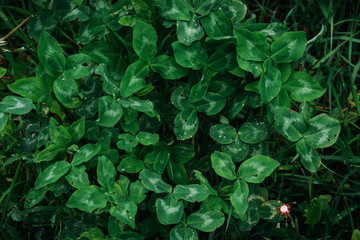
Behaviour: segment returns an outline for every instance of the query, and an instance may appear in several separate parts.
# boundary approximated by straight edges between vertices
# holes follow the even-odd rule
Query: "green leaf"
[[[30,37],[36,39],[34,40],[39,40],[39,36],[40,37],[42,32],[47,32],[51,33],[56,27],[58,22],[56,17],[56,13],[54,11],[45,9],[41,11],[37,14],[29,19],[27,25],[27,30],[29,34]]]
[[[360,240],[360,231],[357,229],[355,229],[352,234],[351,239],[352,240]]]
[[[177,42],[173,42],[172,45],[176,62],[180,65],[187,68],[191,68],[194,70],[199,70],[206,66],[206,65],[208,61],[208,57],[205,50],[204,49],[201,45],[200,41],[195,41],[197,42],[194,42],[189,46],[182,45],[181,43]]]
[[[249,189],[248,185],[245,181],[241,180],[237,180],[234,184],[234,191],[231,195],[230,197],[230,201],[236,212],[241,216],[247,211],[248,207],[248,201]]]
[[[230,0],[230,1],[223,5],[222,8],[227,17],[229,17],[232,21],[234,24],[238,23],[242,20],[243,20],[246,14],[247,10],[247,8],[245,4],[240,1],[236,0]]]
[[[209,133],[211,137],[212,138],[216,141],[221,144],[229,144],[233,142],[235,140],[236,136],[236,129],[233,127],[227,124],[218,124],[210,127],[210,131]]]
[[[209,14],[211,10],[212,10],[218,7],[218,5],[222,2],[218,0],[194,0],[192,1],[194,12],[195,12],[200,15],[204,16]]]
[[[248,95],[244,94],[239,95],[235,96],[236,97],[232,100],[230,108],[228,112],[229,117],[230,119],[234,119],[241,111],[245,105],[248,101]]]
[[[328,147],[332,145],[336,142],[340,132],[341,128],[339,122],[335,119],[325,114],[320,114],[315,117],[311,118],[307,123],[308,128],[306,132],[304,133],[304,137],[307,142],[311,142],[315,148],[324,148]]]
[[[197,113],[195,109],[189,109],[181,112],[175,117],[174,124],[175,124],[174,128],[174,132],[178,140],[185,140],[191,138],[197,131],[199,126],[199,120],[197,116]]]
[[[44,31],[43,31],[40,36],[38,47],[38,53],[39,59],[42,65],[51,70],[58,72],[63,72],[65,69],[65,61],[66,63],[65,57],[62,51],[63,51],[61,47],[55,38],[51,36],[48,32]]]
[[[157,173],[162,174],[166,167],[170,158],[170,153],[168,149],[166,148],[161,148],[155,151],[154,151],[147,155],[148,156],[152,158],[151,160],[153,161],[153,168]]]
[[[87,76],[90,72],[90,66],[84,66],[85,64],[87,65],[91,63],[91,59],[88,55],[81,53],[77,54],[75,54],[68,57],[67,56],[66,63],[66,71],[75,79],[79,79]]]
[[[45,188],[41,188],[39,189],[31,189],[27,195],[25,199],[24,208],[30,208],[34,207],[34,206],[42,201],[45,196],[46,192],[46,190]]]
[[[66,149],[65,147],[61,145],[51,144],[39,153],[38,153],[36,157],[35,162],[51,161],[52,160],[60,153],[65,151]]]
[[[201,100],[193,103],[194,107],[200,112],[204,113],[209,116],[214,115],[220,112],[224,107],[226,103],[226,97],[223,96],[219,94],[215,93],[208,92],[205,97]]]
[[[117,147],[120,149],[130,152],[134,149],[133,148],[137,146],[138,142],[134,136],[130,134],[126,133],[125,134],[121,134],[117,137],[120,139],[117,143]]]
[[[135,227],[135,216],[137,212],[137,206],[134,202],[130,201],[125,201],[121,199],[118,199],[116,202],[116,206],[112,206],[110,210],[110,214],[115,217],[122,222],[128,225],[132,228],[134,229]]]
[[[218,47],[214,53],[209,59],[209,68],[214,71],[220,72],[225,71],[229,71],[237,67],[236,53],[234,50],[234,45],[226,44],[227,45],[222,45]]]
[[[321,160],[313,144],[315,144],[314,143],[303,138],[304,139],[302,139],[296,143],[296,149],[298,154],[299,154],[301,162],[306,169],[313,173],[317,171],[321,164]]]
[[[156,211],[157,216],[160,223],[164,225],[167,225],[179,223],[182,217],[184,210],[183,202],[181,200],[177,200],[170,195],[167,195],[164,199],[158,198],[155,203]]]
[[[9,84],[7,85],[9,89],[13,92],[22,96],[30,99],[34,102],[38,102],[37,101],[44,92],[42,92],[42,89],[40,89],[37,83],[38,82],[36,78],[34,77],[28,77],[30,78],[25,78],[16,80],[13,84]]]
[[[208,190],[210,195],[217,196],[218,196],[217,191],[213,189],[211,185],[210,185],[208,181],[203,175],[200,171],[194,170],[195,174],[195,177],[200,181],[201,185],[205,186]]]
[[[146,196],[146,194],[148,191],[141,182],[142,181],[138,180],[137,181],[130,184],[129,189],[129,195],[128,200],[131,201],[136,202],[134,203],[139,204],[145,200]]]
[[[223,145],[221,147],[223,152],[229,155],[234,162],[239,162],[244,160],[245,158],[249,153],[249,149],[250,149],[249,145],[240,140],[240,139],[237,135],[235,139],[231,144]]]
[[[265,61],[270,55],[270,45],[267,41],[266,37],[260,33],[256,32],[251,32],[244,28],[243,28],[239,30],[234,30],[234,37],[236,38],[237,42],[237,48],[236,46],[237,53],[241,58],[250,61]]]
[[[105,207],[107,203],[107,198],[106,194],[101,191],[100,191],[99,187],[95,186],[96,185],[92,185],[90,186],[86,186],[79,189],[74,192],[70,197],[67,203],[66,204],[67,207],[72,208],[77,208],[82,211],[89,212],[89,213],[95,210],[96,209],[100,209]]]
[[[78,120],[72,123],[70,127],[69,126],[68,131],[72,137],[71,143],[76,143],[81,140],[85,133],[85,117],[83,117]]]
[[[86,170],[86,167],[83,165],[79,165],[81,166],[72,166],[70,171],[65,177],[69,184],[73,187],[77,189],[87,186],[89,186],[90,182],[89,181],[88,175],[85,170]]]
[[[298,31],[300,32],[289,32],[285,33],[278,39],[274,41],[271,45],[271,58],[277,63],[289,63],[297,60],[303,56],[306,46],[306,32],[302,32]]]
[[[198,17],[194,16],[192,21],[177,21],[177,36],[179,43],[189,46],[194,42],[201,39],[204,35],[204,32],[201,26],[200,26]]]
[[[160,74],[162,78],[167,79],[178,79],[184,77],[188,75],[188,70],[185,68],[181,66],[175,61],[174,57],[165,55],[161,55],[152,60],[152,61],[150,65],[151,69],[155,72]]]
[[[182,20],[187,21],[191,20],[189,10],[190,10],[188,5],[186,1],[178,0],[158,0],[158,6],[160,9],[160,15],[167,20]]]
[[[102,156],[98,158],[97,172],[97,180],[99,184],[103,186],[105,191],[108,192],[114,192],[115,190],[115,184],[114,186],[116,174],[116,170],[113,164],[109,159],[104,156]]]
[[[271,60],[266,60],[263,65],[264,71],[261,76],[259,84],[259,88],[261,96],[261,101],[264,103],[268,103],[279,94],[282,84],[281,78],[281,74],[280,70],[276,68],[273,64]]]
[[[100,98],[99,99],[99,118],[96,122],[99,126],[108,127],[112,127],[116,125],[118,123],[122,116],[123,112],[121,105],[116,101],[115,101],[113,97],[107,95]]]
[[[193,184],[189,185],[176,185],[173,192],[173,197],[177,199],[182,199],[189,202],[196,202],[194,201],[200,202],[204,201],[209,195],[209,191],[208,190],[205,186],[197,184]]]
[[[197,240],[199,239],[196,230],[183,224],[179,224],[173,228],[172,229],[170,233],[170,240]]]
[[[144,112],[146,114],[151,117],[157,117],[159,120],[160,122],[160,116],[158,112],[154,109],[154,104],[149,100],[142,100],[135,97],[130,97],[132,98],[123,99],[119,99],[116,101],[123,105],[123,107],[128,108],[130,107],[131,108],[135,110],[140,112]]]
[[[101,240],[105,239],[105,235],[104,234],[100,229],[96,228],[92,228],[88,231],[84,232],[80,235],[80,237],[84,237],[88,239],[89,240]]]
[[[78,88],[78,86],[71,74],[66,71],[58,77],[55,81],[53,86],[53,90],[57,98],[65,107],[70,108],[75,108],[79,106],[80,104],[78,97],[77,97],[79,93]]]
[[[77,166],[83,163],[88,161],[97,154],[98,154],[101,148],[101,145],[99,144],[86,144],[79,149],[73,157],[71,164],[73,166]]]
[[[277,200],[270,200],[260,205],[259,210],[259,214],[261,218],[267,221],[272,222],[276,222],[274,223],[280,222],[283,218],[284,217],[280,214],[279,209],[281,206],[282,205],[281,201]]]
[[[157,43],[158,37],[156,32],[154,28],[148,24],[142,21],[138,20],[137,19],[133,32],[133,47],[136,53],[140,58],[141,59],[148,63],[152,62],[151,61],[154,57],[157,51]]]
[[[315,79],[310,75],[304,72],[293,72],[289,80],[287,80],[284,84],[284,88],[288,90],[290,98],[296,101],[312,101],[318,98],[319,98],[325,93],[326,89],[323,89]]]
[[[49,130],[50,137],[52,142],[58,145],[66,147],[71,141],[72,138],[70,134],[65,127],[61,125],[59,126],[57,126],[58,122],[53,118],[51,118],[50,121],[50,132]]]
[[[9,113],[21,115],[26,114],[32,110],[33,109],[35,109],[35,106],[30,99],[26,98],[19,97],[15,96],[6,96],[0,103],[0,111],[7,113]]]
[[[152,145],[156,144],[159,140],[159,136],[158,134],[154,134],[147,132],[139,132],[136,136],[137,141],[141,143],[143,145]]]
[[[228,154],[217,151],[215,151],[215,152],[211,154],[211,160],[212,166],[217,175],[227,179],[232,180],[236,179],[235,169],[235,165],[232,160],[230,156]]]
[[[136,157],[136,156],[131,155],[123,159],[122,160],[117,168],[117,170],[121,172],[132,173],[137,173],[141,171],[144,167],[144,162]]]
[[[275,110],[274,115],[274,121],[275,119],[274,127],[278,133],[279,133],[288,139],[293,142],[298,141],[303,135],[306,130],[306,127],[303,118],[300,114],[285,107],[280,107]]]
[[[126,70],[126,71],[120,83],[120,91],[123,98],[129,97],[139,90],[145,87],[146,86],[145,77],[148,75],[149,71],[149,66],[145,63],[141,61],[137,61],[129,66]]]
[[[139,177],[141,180],[143,184],[148,190],[153,191],[157,193],[171,193],[172,189],[172,186],[166,183],[161,179],[161,175],[146,169],[144,169],[139,175]]]
[[[312,229],[313,228],[315,224],[319,222],[321,218],[321,209],[320,202],[318,201],[312,201],[306,208],[304,211],[305,212],[304,215],[306,219],[305,222],[305,224],[309,225]]]
[[[114,78],[112,73],[109,71],[104,63],[102,63],[96,68],[95,72],[96,74],[101,75],[103,82],[103,86],[105,93],[106,93],[114,97],[119,97],[120,95],[120,87],[119,85],[120,79]]]
[[[8,120],[8,114],[1,111],[0,112],[0,132],[4,129],[7,124]]]
[[[245,71],[250,72],[253,74],[254,78],[256,78],[262,74],[263,70],[262,64],[261,62],[249,61],[248,61],[244,59],[238,55],[237,54],[237,59],[238,65],[241,69]]]
[[[67,173],[71,167],[71,166],[68,162],[64,161],[60,161],[54,163],[45,169],[44,171],[40,173],[35,182],[34,187],[35,189],[39,189],[47,185],[55,182]]]
[[[267,156],[258,155],[253,157],[252,157],[241,164],[238,170],[238,177],[250,183],[259,183],[263,182],[265,178],[271,175],[271,174],[280,164],[279,162]]]
[[[182,111],[188,109],[193,109],[193,106],[188,102],[187,98],[189,95],[189,89],[181,86],[178,86],[173,92],[171,96],[171,102],[174,106],[176,108]]]
[[[211,79],[216,75],[216,72],[208,70],[208,68],[205,68],[203,71],[202,77],[201,77],[200,81],[193,86],[192,86],[189,97],[189,102],[192,103],[202,100],[206,95],[208,88],[209,88]]]
[[[251,144],[255,144],[260,142],[266,139],[268,135],[268,130],[265,122],[245,122],[240,128],[238,133],[240,138],[243,142]]]
[[[232,27],[230,19],[226,17],[224,13],[220,8],[219,10],[211,12],[210,14],[205,17],[201,18],[201,23],[207,35],[212,38],[226,36],[231,36],[232,34]]]
[[[208,211],[204,210],[200,210],[196,212],[191,214],[187,219],[187,225],[204,232],[212,232],[223,224],[225,220],[223,213],[217,210],[212,210]]]

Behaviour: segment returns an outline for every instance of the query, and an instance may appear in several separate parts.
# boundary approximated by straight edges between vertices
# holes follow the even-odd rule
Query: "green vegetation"
[[[198,0],[135,0],[121,1],[99,0],[44,0],[14,1],[0,0],[1,37],[0,98],[0,229],[1,239],[174,239],[360,239],[360,141],[359,44],[360,2],[348,0],[294,1],[291,5],[280,1]]]

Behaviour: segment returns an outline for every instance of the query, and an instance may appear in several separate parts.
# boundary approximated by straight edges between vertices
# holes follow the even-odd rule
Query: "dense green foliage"
[[[188,239],[283,239],[348,238],[359,239],[360,216],[359,212],[360,170],[360,128],[357,123],[360,114],[359,95],[356,88],[359,66],[358,16],[360,3],[336,1],[300,2],[282,9],[264,0],[261,4],[236,0],[135,0],[121,1],[99,0],[33,0],[10,4],[1,0],[0,17],[5,24],[1,28],[1,35],[8,43],[2,46],[0,121],[1,199],[1,236],[5,239]],[[33,15],[17,29],[17,25],[32,13]],[[279,212],[290,207],[289,212]]]

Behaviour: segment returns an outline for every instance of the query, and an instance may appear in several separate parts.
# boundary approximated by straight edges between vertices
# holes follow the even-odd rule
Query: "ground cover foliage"
[[[1,32],[0,153],[1,164],[0,231],[3,239],[252,239],[360,239],[360,197],[360,150],[358,74],[359,66],[359,1],[295,1],[291,4],[279,1],[197,0],[131,0],[126,1],[90,0],[58,0],[4,1],[0,3]]]

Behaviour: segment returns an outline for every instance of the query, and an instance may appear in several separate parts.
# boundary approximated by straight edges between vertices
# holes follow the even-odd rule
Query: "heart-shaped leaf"
[[[132,228],[135,228],[135,216],[137,212],[137,206],[134,202],[130,201],[125,201],[121,199],[117,199],[116,202],[116,206],[113,205],[110,210],[110,214],[122,222],[128,225]]]
[[[99,144],[87,144],[83,146],[74,154],[71,164],[73,166],[77,166],[83,163],[88,161],[97,154],[98,154],[101,148],[101,145]]]
[[[215,151],[215,152],[211,154],[211,160],[212,166],[215,172],[220,176],[227,179],[232,180],[236,179],[235,169],[235,165],[232,160],[230,156],[228,154],[217,151]]]
[[[238,170],[238,177],[250,183],[259,183],[263,182],[265,178],[269,176],[280,164],[279,162],[267,156],[258,155],[253,157],[252,157],[241,164]]]
[[[40,173],[35,182],[34,187],[35,189],[39,189],[47,185],[55,182],[67,173],[71,167],[71,166],[68,162],[64,161],[60,161],[54,163],[45,169],[44,171]]]
[[[264,71],[261,76],[259,84],[259,88],[261,96],[261,101],[264,103],[268,103],[279,94],[282,84],[281,78],[281,74],[280,70],[275,67],[271,60],[266,60],[263,65]]]
[[[0,103],[0,111],[4,112],[5,113],[19,114],[20,115],[25,114],[29,112],[33,109],[35,109],[35,106],[30,99],[26,98],[19,97],[15,96],[6,96]]]
[[[126,70],[126,71],[120,83],[120,90],[122,97],[126,98],[132,95],[139,90],[145,87],[146,86],[145,77],[148,75],[149,71],[149,66],[145,63],[141,61],[137,61],[129,66]]]
[[[101,191],[100,191],[99,187],[95,186],[96,185],[93,185],[89,186],[83,187],[75,191],[70,197],[67,203],[66,204],[67,207],[72,208],[77,208],[82,211],[89,212],[89,213],[95,210],[96,209],[100,209],[105,207],[107,203],[107,198],[106,194]]]
[[[158,198],[155,203],[156,211],[159,222],[164,225],[167,225],[179,223],[182,217],[184,209],[183,203],[181,200],[177,200],[170,195],[167,195],[164,199]]]
[[[221,144],[229,144],[233,142],[235,140],[236,136],[236,129],[233,127],[227,124],[217,124],[212,126],[211,126],[209,134],[210,134],[211,138],[212,138],[216,141]]]
[[[253,144],[258,143],[264,140],[265,140],[268,135],[268,130],[266,124],[263,122],[245,122],[240,128],[238,133],[241,140],[246,143]]]
[[[140,58],[141,59],[148,63],[152,62],[151,61],[154,57],[157,51],[157,43],[158,37],[156,32],[154,28],[148,24],[140,20],[137,20],[133,31],[133,47],[135,51]]]
[[[204,36],[204,32],[200,24],[199,23],[198,16],[197,18],[195,14],[192,21],[177,21],[177,33],[178,41],[182,44],[189,46],[195,41],[199,40]]]
[[[116,170],[113,164],[109,159],[104,156],[102,156],[98,158],[97,175],[97,180],[99,184],[103,186],[105,191],[108,192],[114,192],[115,190],[115,183],[114,185],[116,174]]]
[[[199,123],[196,110],[194,109],[188,109],[179,113],[176,117],[174,121],[175,126],[174,127],[174,132],[177,137],[178,140],[185,140],[190,138],[197,132]]]
[[[301,162],[302,162],[303,166],[311,172],[314,173],[317,171],[321,164],[321,160],[314,146],[314,143],[303,138],[304,139],[302,139],[296,143],[296,149],[298,154],[299,154]]]
[[[172,229],[170,233],[170,240],[197,240],[199,239],[196,230],[188,226],[183,224],[179,224],[173,228]]]
[[[190,185],[176,185],[173,192],[173,196],[177,199],[183,199],[186,201],[191,202],[195,202],[195,201],[199,202],[203,201],[209,196],[209,192],[207,188],[205,186],[196,184],[192,184]]]
[[[38,47],[38,54],[41,64],[45,66],[47,68],[54,71],[59,72],[63,72],[65,69],[65,61],[66,63],[65,57],[63,53],[63,51],[60,45],[55,38],[51,36],[48,32],[44,31],[43,31],[40,36]]]
[[[88,174],[85,172],[86,168],[84,165],[79,165],[81,166],[72,166],[70,171],[65,177],[69,184],[73,187],[77,189],[78,189],[85,186],[89,186],[89,181]]]
[[[236,212],[241,216],[247,211],[248,207],[248,201],[249,189],[248,185],[245,181],[241,180],[237,180],[234,184],[234,191],[231,195],[230,198],[231,203],[233,206]]]
[[[222,225],[224,223],[225,219],[223,213],[217,210],[212,210],[208,211],[202,210],[200,210],[196,212],[191,214],[187,219],[187,225],[204,232],[211,232]]]
[[[180,65],[187,68],[191,68],[194,70],[199,70],[203,68],[207,63],[208,57],[206,53],[206,52],[201,45],[200,41],[195,41],[197,42],[194,42],[189,46],[182,45],[181,43],[177,42],[172,43],[172,45],[176,62]]]
[[[121,105],[111,97],[107,95],[100,98],[99,99],[99,118],[96,122],[99,126],[108,127],[112,127],[121,119],[123,112]]]
[[[174,57],[165,55],[161,55],[152,60],[151,65],[150,64],[152,71],[153,71],[160,74],[162,78],[167,79],[178,79],[188,75],[188,70],[185,68],[181,66],[175,61]]]
[[[283,34],[280,38],[274,41],[271,45],[271,58],[277,63],[289,63],[297,60],[302,57],[306,47],[306,33],[304,32],[288,32]]]

